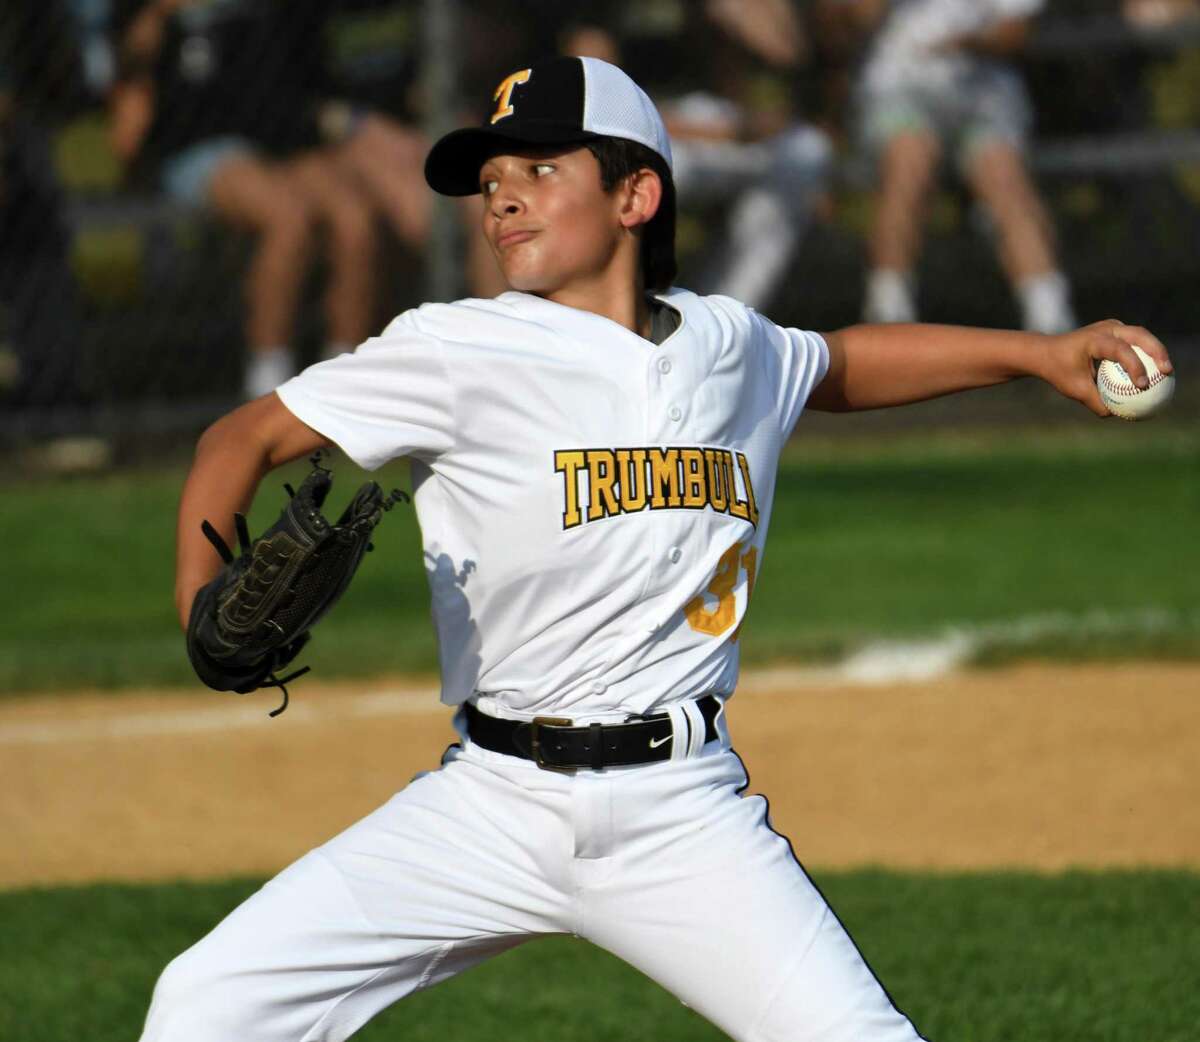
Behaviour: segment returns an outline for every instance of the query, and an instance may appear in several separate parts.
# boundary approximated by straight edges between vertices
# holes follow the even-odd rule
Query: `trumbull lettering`
[[[563,529],[568,529],[608,517],[650,509],[708,509],[746,520],[756,527],[759,516],[746,454],[717,447],[648,447],[644,448],[603,448],[555,450],[554,469],[563,479]]]

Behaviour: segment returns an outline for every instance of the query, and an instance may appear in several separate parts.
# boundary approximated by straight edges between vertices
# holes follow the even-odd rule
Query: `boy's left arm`
[[[1136,344],[1154,360],[1161,372],[1171,372],[1172,365],[1165,346],[1147,329],[1107,319],[1066,334],[1054,336],[1022,332],[924,324],[858,325],[823,335],[830,349],[830,369],[809,398],[808,407],[824,411],[854,411],[905,404],[1034,375],[1103,417],[1108,415],[1095,383],[1096,366],[1105,358],[1118,362],[1139,386],[1146,386],[1147,372],[1130,345]]]

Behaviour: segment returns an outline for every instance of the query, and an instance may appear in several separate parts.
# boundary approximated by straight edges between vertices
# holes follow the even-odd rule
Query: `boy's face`
[[[483,203],[483,232],[511,289],[547,296],[576,284],[603,279],[621,243],[630,236],[620,216],[627,201],[620,186],[610,194],[602,188],[599,163],[590,151],[582,146],[560,146],[552,148],[515,149],[492,157],[481,166],[480,181]]]

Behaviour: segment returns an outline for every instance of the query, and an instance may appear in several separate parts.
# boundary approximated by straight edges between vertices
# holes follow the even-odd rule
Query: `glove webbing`
[[[255,690],[260,690],[270,687],[278,687],[283,695],[283,702],[268,714],[272,718],[284,712],[289,704],[289,695],[285,685],[311,671],[311,666],[305,666],[282,677],[277,677],[273,670]],[[201,524],[201,530],[226,565],[232,564],[237,559],[221,534],[205,518]],[[241,554],[249,553],[253,545],[249,532],[247,520],[242,512],[234,512],[234,522]],[[398,488],[394,490],[380,503],[384,511],[391,511],[399,502],[411,502],[409,495]],[[289,482],[283,486],[291,498],[295,498],[296,492]],[[320,452],[312,458],[313,467],[319,467]],[[370,553],[375,548],[369,540],[365,549]]]

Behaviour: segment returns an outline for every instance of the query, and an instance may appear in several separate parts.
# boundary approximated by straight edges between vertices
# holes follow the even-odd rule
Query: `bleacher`
[[[1200,21],[1162,30],[1135,29],[1118,16],[1052,14],[1041,22],[1022,62],[1039,113],[1054,114],[1039,130],[1031,161],[1053,211],[1080,318],[1087,321],[1117,312],[1154,325],[1181,344],[1200,333],[1200,307],[1193,290],[1200,271],[1200,134],[1196,111],[1187,111],[1189,90],[1200,78]],[[63,218],[72,236],[72,266],[83,294],[89,358],[99,402],[92,410],[6,408],[0,416],[0,438],[10,441],[81,429],[140,434],[193,429],[236,401],[241,359],[241,279],[249,242],[199,213],[150,192],[126,189],[106,142],[102,110],[94,108],[78,114],[54,136],[54,171],[66,194]],[[952,179],[934,201],[929,245],[922,261],[922,309],[931,320],[1007,326],[1015,321],[1011,301],[988,247],[986,223]],[[777,320],[813,328],[832,328],[857,320],[868,192],[852,181],[841,183],[832,221],[817,223],[794,265],[793,292],[771,310]],[[419,262],[389,245],[385,310],[420,303],[426,291]],[[315,353],[317,318],[310,305],[300,320],[301,352]],[[1097,82],[1108,92],[1089,98],[1065,98],[1067,81]],[[4,348],[5,312],[0,304],[0,355]],[[681,283],[686,284],[690,255],[683,253]]]

